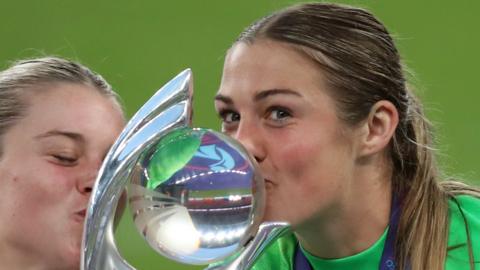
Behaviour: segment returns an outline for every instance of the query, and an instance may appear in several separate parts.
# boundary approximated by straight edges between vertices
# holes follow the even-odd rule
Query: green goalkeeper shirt
[[[476,268],[480,269],[480,199],[470,196],[462,195],[456,197],[459,207],[453,200],[449,200],[449,213],[450,221],[448,247],[457,247],[448,251],[445,266],[445,270],[470,270],[465,221],[460,211],[459,206],[461,207],[470,231],[470,237],[473,248],[473,254]],[[385,231],[380,238],[369,248],[357,254],[348,257],[336,259],[322,259],[314,256],[302,249],[311,265],[314,270],[344,270],[348,269],[363,270],[378,270],[387,234]],[[253,270],[289,269],[293,269],[293,262],[295,249],[297,241],[293,234],[289,234],[279,239],[268,248],[261,256],[255,264]]]

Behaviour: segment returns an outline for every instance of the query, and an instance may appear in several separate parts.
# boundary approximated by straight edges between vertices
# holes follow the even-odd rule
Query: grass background
[[[267,0],[262,1],[246,0],[241,1],[213,0],[152,1],[100,0],[71,1],[63,0],[1,0],[0,5],[0,67],[5,69],[12,60],[45,55],[55,55],[78,60],[104,76],[122,96],[129,117],[159,88],[182,69],[189,67],[193,69],[195,81],[195,126],[218,129],[219,123],[213,109],[213,97],[218,87],[225,52],[240,31],[255,19],[297,1]],[[413,82],[427,109],[427,114],[436,126],[440,162],[448,174],[461,177],[472,183],[480,184],[480,178],[478,162],[480,127],[478,118],[480,114],[479,59],[480,37],[479,24],[480,2],[473,0],[448,1],[443,0],[359,1],[335,1],[368,8],[384,22],[396,38],[398,46],[406,63],[414,75]],[[128,213],[124,217],[117,233],[118,244],[126,259],[140,270],[155,269],[201,269],[202,267],[183,266],[160,257],[147,246],[136,232]]]

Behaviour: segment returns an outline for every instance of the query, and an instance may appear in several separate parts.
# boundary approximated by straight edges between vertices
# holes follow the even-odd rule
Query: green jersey
[[[457,204],[452,200],[449,201],[449,213],[450,221],[448,247],[456,247],[448,250],[445,266],[445,270],[470,270],[468,249],[467,244],[467,236],[465,226],[465,219],[468,224],[474,254],[475,266],[480,268],[480,199],[465,195],[461,195],[456,197],[465,217],[464,219]],[[378,270],[387,234],[385,231],[380,238],[369,248],[357,254],[348,257],[336,259],[322,259],[314,256],[303,250],[302,250],[312,266],[313,270],[344,270],[348,269],[363,270]],[[293,262],[297,240],[293,234],[289,234],[279,239],[268,248],[261,256],[255,264],[253,270],[289,269],[293,269]]]

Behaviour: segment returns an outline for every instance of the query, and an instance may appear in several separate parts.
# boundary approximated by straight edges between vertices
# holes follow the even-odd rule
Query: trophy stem
[[[192,110],[191,105],[192,91],[191,71],[187,69],[178,75],[163,87],[148,101],[142,107],[130,120],[110,150],[102,165],[93,188],[87,212],[83,236],[80,270],[130,270],[135,269],[124,260],[117,250],[113,233],[112,221],[115,216],[115,211],[120,197],[127,183],[127,177],[133,164],[142,150],[146,149],[170,131],[182,127],[188,127],[191,122]]]

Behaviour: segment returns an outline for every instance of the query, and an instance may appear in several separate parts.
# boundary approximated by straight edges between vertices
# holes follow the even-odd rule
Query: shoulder
[[[293,233],[290,233],[278,239],[267,248],[259,258],[252,268],[254,270],[260,270],[283,269],[292,269],[292,262],[295,248],[297,241]]]
[[[451,222],[450,226],[455,227],[459,225],[464,228],[463,231],[467,230],[466,226],[474,233],[479,233],[480,227],[480,198],[468,195],[460,195],[456,196],[449,200],[449,211]]]
[[[468,263],[469,255],[468,244],[468,239],[470,239],[472,246],[474,260],[480,264],[480,237],[480,198],[467,195],[459,195],[449,200],[449,212],[450,220],[448,245],[449,249],[447,257],[447,269],[462,269],[454,266]],[[450,265],[453,267],[448,267]]]
[[[474,214],[472,212],[472,209],[474,213],[475,211],[475,215],[478,220],[478,211],[476,211],[480,209],[480,198],[469,195],[459,195],[454,197],[454,200],[450,200],[450,204],[455,201],[460,205],[463,210],[470,213],[470,214]]]

